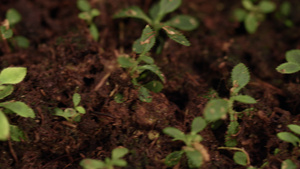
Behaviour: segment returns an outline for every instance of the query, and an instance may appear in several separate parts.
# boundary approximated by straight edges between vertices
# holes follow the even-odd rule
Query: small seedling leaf
[[[12,37],[13,35],[13,31],[10,29],[6,29],[5,26],[0,26],[1,36],[1,38],[6,39],[8,39]]]
[[[81,11],[86,12],[91,10],[91,7],[88,1],[86,0],[77,0],[77,8]]]
[[[151,23],[151,19],[142,11],[142,9],[136,6],[131,6],[133,7],[126,8],[122,10],[116,14],[115,13],[114,18],[119,18],[130,17],[135,18],[142,19],[148,23],[150,24]]]
[[[215,100],[210,100],[206,105],[204,111],[204,115],[206,120],[209,121],[216,121],[220,119],[225,117],[228,110],[228,101],[221,99],[213,99]]]
[[[159,3],[157,3],[159,2],[155,3],[151,6],[149,10],[149,14],[153,21],[154,20],[155,20],[158,15],[159,11]]]
[[[0,135],[0,139],[1,141],[5,141],[9,138],[10,134],[10,129],[9,122],[7,118],[4,113],[0,110],[0,132],[1,130]]]
[[[144,55],[140,55],[139,59],[143,61],[148,64],[154,64],[154,59],[151,57]]]
[[[74,107],[78,106],[79,102],[80,104],[81,98],[80,94],[76,93],[74,93],[72,97],[72,102],[73,100]]]
[[[23,117],[26,117],[35,118],[35,116],[34,112],[29,106],[22,102],[18,101],[13,102],[7,101],[9,102],[4,102],[0,103],[0,106],[10,110],[19,115]]]
[[[291,50],[287,51],[285,55],[286,55],[286,59],[288,62],[295,63],[300,65],[300,50],[298,49],[294,49],[296,50]]]
[[[171,167],[179,163],[180,160],[184,152],[185,151],[175,151],[171,153],[165,158],[165,162],[164,162],[167,166]]]
[[[235,9],[233,14],[235,19],[240,22],[244,21],[246,16],[247,16],[247,13],[244,9],[238,8],[236,9]]]
[[[300,65],[296,63],[289,62],[285,62],[287,63],[284,63],[278,66],[276,69],[279,73],[288,74],[294,73],[299,71],[300,69]]]
[[[119,63],[121,67],[125,68],[129,68],[137,66],[136,65],[135,59],[134,61],[133,59],[128,57],[121,56],[119,57],[118,58],[118,63]]]
[[[112,163],[114,166],[125,167],[127,166],[127,162],[125,160],[121,159],[114,159],[116,160],[112,160]]]
[[[167,14],[168,13],[172,12],[178,8],[181,4],[181,0],[161,0],[159,3],[159,15],[163,16]]]
[[[101,160],[90,159],[86,158],[88,159],[82,159],[84,160],[80,161],[80,166],[84,168],[85,169],[95,169],[104,168],[106,166],[104,162],[100,161]]]
[[[79,113],[84,114],[86,113],[86,111],[84,107],[80,106],[76,106],[75,108]]]
[[[133,49],[135,52],[139,54],[144,53],[144,54],[151,50],[155,43],[155,33],[149,25],[147,25],[143,30],[141,38],[135,41],[133,45]]]
[[[124,97],[121,93],[117,93],[114,97],[115,102],[118,103],[122,103],[126,100],[124,100]]]
[[[30,46],[30,42],[29,41],[26,37],[22,36],[15,36],[13,39],[16,41],[17,45],[18,46],[22,48],[26,48],[25,49],[29,47]]]
[[[300,126],[299,125],[291,124],[287,126],[289,127],[288,128],[295,133],[299,135],[300,135]]]
[[[90,22],[92,20],[91,16],[89,12],[82,12],[78,14],[78,18],[82,19],[83,20],[87,20],[85,21]]]
[[[294,146],[298,146],[297,145],[298,142],[299,144],[300,140],[298,137],[291,133],[287,132],[279,132],[281,133],[277,133],[277,137],[282,140],[293,144]]]
[[[142,72],[146,70],[148,70],[152,72],[158,76],[162,82],[165,82],[165,80],[164,76],[161,71],[160,71],[158,66],[154,65],[142,65],[144,66],[139,66],[138,69],[141,73]]]
[[[297,169],[297,165],[290,159],[286,159],[288,160],[283,161],[281,167],[281,169]]]
[[[20,139],[25,140],[26,140],[26,138],[24,132],[20,129],[19,128],[19,127],[14,125],[10,125],[10,132],[11,138],[13,141],[17,141],[18,142],[22,140]]]
[[[174,17],[171,20],[166,23],[166,25],[167,25],[180,29],[180,30],[189,31],[196,29],[198,27],[199,23],[196,18],[186,15],[178,15]]]
[[[0,84],[16,84],[20,82],[25,78],[27,71],[28,70],[24,67],[10,67],[2,70],[0,74]]]
[[[69,121],[72,119],[70,118],[76,115],[76,111],[74,109],[70,108],[65,109],[65,111],[62,110],[58,108],[55,108],[54,111],[54,115],[63,117],[68,121]]]
[[[264,13],[268,13],[273,12],[276,8],[276,4],[272,2],[267,0],[262,0],[264,1],[260,1],[260,4],[259,2],[258,6],[261,12],[262,11]]]
[[[250,75],[248,69],[243,63],[240,63],[234,67],[231,73],[232,82],[233,86],[233,93],[238,93],[243,87],[247,85],[250,80]]]
[[[175,41],[180,44],[187,46],[190,46],[190,43],[182,33],[173,28],[169,26],[165,26],[161,28],[163,28],[163,29],[167,34],[169,38]]]
[[[152,81],[151,81],[144,85],[144,87],[145,87],[149,90],[153,92],[158,93],[163,89],[163,84],[159,81],[154,80]]]
[[[173,140],[179,140],[183,141],[187,138],[185,138],[185,134],[183,132],[176,128],[172,127],[167,127],[163,129],[163,132],[168,135],[174,138]]]
[[[116,148],[112,150],[112,160],[120,159],[121,158],[126,155],[129,151],[127,148]]]
[[[191,127],[191,132],[194,134],[196,134],[201,131],[206,127],[206,121],[201,117],[196,117],[193,121]]]
[[[251,13],[246,16],[244,24],[245,24],[245,27],[248,33],[252,34],[255,33],[259,25],[259,23],[257,19],[254,15],[254,14]]]
[[[96,16],[99,16],[100,15],[100,11],[97,9],[92,9],[90,12],[92,18]]]
[[[186,155],[188,159],[188,164],[190,168],[198,168],[202,165],[203,161],[203,157],[201,153],[197,151],[186,151]]]
[[[291,6],[290,2],[286,1],[284,1],[280,6],[280,13],[284,15],[284,16],[288,16],[290,14],[291,10]]]
[[[246,95],[238,95],[236,96],[232,96],[231,99],[232,99],[239,102],[249,104],[255,104],[256,102],[256,101],[253,97]]]
[[[1,86],[0,95],[0,99],[2,99],[6,97],[12,93],[14,89],[13,85],[4,85],[6,86]]]
[[[12,8],[8,10],[6,14],[6,19],[8,19],[10,25],[12,25],[12,26],[21,21],[22,18],[20,14],[16,9]]]
[[[144,102],[147,102],[148,103],[152,101],[152,98],[150,94],[148,89],[142,86],[142,88],[141,86],[138,93],[139,95],[139,99]]]
[[[237,153],[236,151],[233,157],[233,158],[235,162],[236,163],[240,165],[245,166],[247,165],[247,155],[243,152],[238,151]]]
[[[96,25],[92,23],[89,27],[89,30],[93,39],[96,41],[98,41],[99,37],[99,33]]]
[[[242,4],[244,8],[248,10],[252,10],[254,6],[254,5],[251,0],[242,0]]]

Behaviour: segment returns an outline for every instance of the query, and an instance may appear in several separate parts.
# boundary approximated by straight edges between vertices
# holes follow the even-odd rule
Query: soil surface
[[[294,23],[294,27],[288,28],[274,14],[269,14],[255,34],[249,35],[241,24],[231,19],[232,10],[241,6],[240,0],[193,0],[183,1],[182,7],[166,17],[168,18],[177,14],[187,14],[197,17],[200,22],[199,29],[184,33],[193,45],[186,47],[178,44],[171,40],[167,40],[162,53],[151,55],[166,77],[166,81],[162,93],[151,93],[154,100],[150,103],[141,102],[138,98],[138,93],[132,84],[127,71],[115,65],[118,53],[124,53],[135,56],[131,49],[132,44],[140,35],[146,23],[133,19],[113,19],[112,15],[124,7],[137,5],[147,12],[154,0],[90,0],[92,6],[100,10],[102,14],[94,20],[100,32],[100,41],[96,42],[92,40],[85,22],[77,17],[79,11],[76,6],[76,1],[63,0],[0,0],[0,20],[4,21],[5,13],[9,8],[15,8],[22,14],[22,20],[14,29],[15,34],[27,37],[31,43],[28,49],[15,48],[10,49],[0,41],[0,69],[12,66],[27,66],[28,72],[24,81],[16,85],[13,94],[5,99],[23,101],[35,110],[36,118],[32,119],[9,115],[10,123],[17,125],[26,133],[27,141],[16,142],[12,141],[0,142],[0,168],[7,169],[13,168],[24,169],[68,169],[81,168],[78,163],[85,158],[103,159],[111,155],[111,150],[119,146],[127,147],[131,152],[123,158],[128,162],[127,169],[167,169],[162,160],[170,153],[181,148],[183,144],[162,133],[162,129],[170,125],[188,133],[192,120],[198,116],[203,116],[203,110],[213,89],[223,98],[228,97],[230,86],[230,72],[235,65],[241,62],[248,66],[251,73],[251,81],[242,92],[254,97],[258,103],[253,105],[236,104],[235,108],[240,111],[250,108],[239,121],[241,130],[235,137],[238,141],[237,147],[244,148],[251,158],[251,166],[261,167],[267,161],[269,163],[262,168],[279,169],[283,160],[290,159],[300,168],[300,149],[278,139],[276,133],[283,131],[288,131],[287,124],[299,124],[300,97],[299,74],[282,75],[274,69],[285,60],[285,51],[292,49],[300,49],[300,0],[289,0],[292,4],[291,18]],[[204,139],[202,143],[210,154],[210,161],[205,163],[202,168],[218,169],[247,168],[234,163],[232,151],[217,149],[224,146],[224,138],[229,119],[223,121],[220,127],[213,130],[210,126],[200,133]],[[76,90],[82,97],[81,104],[87,111],[78,123],[69,123],[61,117],[52,115],[55,107],[64,108],[73,107],[72,96]],[[125,102],[117,104],[114,98],[115,93],[124,93]],[[188,168],[185,157],[176,168]],[[158,133],[160,137],[152,139],[149,134]],[[278,154],[273,153],[276,148],[280,149]],[[283,1],[275,0],[278,6]]]

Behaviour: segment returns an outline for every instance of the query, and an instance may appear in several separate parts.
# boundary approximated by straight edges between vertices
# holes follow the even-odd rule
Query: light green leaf
[[[12,8],[11,8],[7,11],[6,15],[6,19],[8,19],[10,25],[12,25],[12,26],[21,21],[22,18],[20,14],[16,9]]]
[[[248,10],[252,10],[254,6],[254,5],[251,0],[242,0],[242,4],[244,8]]]
[[[68,121],[70,121],[72,117],[76,116],[77,113],[75,112],[77,111],[71,108],[64,109],[66,110],[64,111],[58,108],[55,108],[54,111],[54,115],[63,117]]]
[[[96,16],[99,16],[101,12],[97,9],[92,9],[90,12],[92,18]]]
[[[268,13],[273,12],[276,8],[276,4],[271,1],[268,0],[264,0],[259,2],[258,6],[261,12],[262,11],[264,13]]]
[[[0,37],[4,39],[8,39],[12,37],[13,36],[13,32],[12,29],[6,29],[5,26],[0,26],[1,36]]]
[[[137,63],[132,58],[120,56],[120,57],[117,58],[118,62],[119,63],[121,67],[126,68],[130,68],[135,67]]]
[[[154,20],[155,20],[159,12],[159,3],[157,3],[159,2],[155,3],[150,7],[149,12],[150,17]]]
[[[7,118],[4,113],[0,110],[0,139],[1,141],[5,141],[8,140],[8,139],[10,135],[10,129],[9,122]]]
[[[190,46],[190,42],[188,41],[184,35],[175,29],[169,26],[164,26],[162,27],[163,29],[167,34],[169,38],[175,41],[180,44],[187,46]]]
[[[233,158],[235,162],[236,163],[240,165],[245,166],[247,165],[247,155],[245,153],[238,151],[237,153],[236,151],[233,157]]]
[[[89,30],[93,39],[96,41],[98,41],[99,37],[99,33],[96,25],[92,23],[89,27]]]
[[[138,94],[139,92],[139,99],[144,102],[148,102],[148,103],[152,101],[152,98],[150,94],[148,89],[142,86],[143,87],[140,87]]]
[[[144,19],[142,20],[146,21],[149,25],[152,22],[150,18],[142,11],[142,9],[136,6],[133,6],[122,10],[114,15],[113,17],[116,18],[133,17],[132,18]]]
[[[24,67],[10,67],[2,70],[0,74],[0,84],[16,84],[20,82],[25,78],[27,71],[28,70]]]
[[[30,42],[29,41],[26,37],[22,36],[15,36],[13,39],[16,41],[17,45],[18,46],[22,48],[28,48],[30,46]]]
[[[172,12],[178,8],[181,4],[181,0],[161,0],[159,3],[159,15],[163,16],[167,14],[168,13]]]
[[[82,12],[78,14],[78,18],[83,19],[81,20],[86,20],[87,22],[91,22],[92,18],[89,12]]]
[[[19,128],[19,127],[14,125],[10,125],[10,132],[11,138],[13,141],[17,141],[18,142],[22,140],[20,139],[25,140],[26,140],[26,138],[24,132],[20,129]]]
[[[84,159],[80,161],[79,165],[85,169],[95,169],[104,168],[106,166],[105,163],[99,160],[92,159],[86,158],[88,159]]]
[[[287,126],[290,130],[299,135],[300,135],[300,126],[299,125],[291,124]]]
[[[297,169],[297,165],[290,159],[286,159],[288,160],[283,161],[281,167],[281,169]]]
[[[190,168],[198,168],[202,165],[203,161],[203,157],[201,153],[197,151],[185,151],[186,153],[186,155],[188,159],[188,164]]]
[[[138,69],[140,72],[144,72],[142,71],[148,70],[154,73],[159,77],[162,82],[165,82],[165,80],[164,76],[161,71],[160,71],[158,66],[154,65],[142,65],[144,66],[139,66]]]
[[[76,93],[74,93],[72,97],[72,102],[73,100],[74,107],[78,106],[79,102],[80,104],[81,98],[80,94]]]
[[[148,84],[142,85],[145,87],[149,90],[153,92],[158,93],[163,89],[163,84],[159,81],[154,80],[147,83]]]
[[[112,150],[112,160],[115,160],[121,158],[126,155],[129,151],[127,148],[116,148]]]
[[[205,119],[208,121],[216,121],[222,118],[226,117],[226,114],[228,110],[228,101],[221,99],[213,99],[208,102],[205,107],[204,112]]]
[[[12,93],[14,89],[13,85],[7,85],[3,86],[0,86],[1,90],[0,88],[0,99],[2,99],[6,97]]]
[[[244,24],[245,24],[245,27],[248,33],[252,34],[255,33],[259,25],[259,23],[257,19],[254,15],[254,14],[251,13],[246,16]]]
[[[231,73],[232,82],[233,86],[233,93],[238,93],[243,87],[247,85],[250,80],[250,74],[247,67],[242,63],[240,63],[234,67]]]
[[[236,20],[240,22],[244,21],[247,15],[247,13],[244,9],[238,8],[234,10],[233,14]]]
[[[140,55],[139,59],[143,61],[148,64],[154,64],[154,59],[151,57],[144,55]]]
[[[184,152],[185,151],[175,151],[171,153],[165,158],[165,162],[164,162],[167,166],[171,167],[179,163],[180,160]]]
[[[34,112],[29,106],[22,102],[18,101],[13,102],[9,101],[8,102],[4,102],[0,103],[0,106],[10,110],[12,111],[20,116],[25,117],[35,118],[35,116]]]
[[[194,134],[196,134],[201,131],[206,127],[206,121],[201,117],[196,117],[193,121],[191,127],[191,132]]]
[[[86,111],[84,107],[80,106],[76,106],[75,108],[79,113],[84,114],[86,113]]]
[[[116,160],[112,160],[112,162],[114,166],[125,167],[127,166],[127,162],[125,160],[121,159],[114,159]]]
[[[290,50],[286,52],[285,57],[286,55],[286,60],[289,62],[299,64],[300,66],[300,50],[298,49],[293,49],[295,50]]]
[[[168,135],[174,138],[173,140],[178,140],[185,141],[186,137],[185,139],[185,134],[183,132],[176,128],[172,127],[167,127],[163,129],[163,132]]]
[[[285,62],[287,63],[284,63],[278,66],[276,69],[279,73],[288,74],[294,73],[299,71],[300,69],[300,65],[296,63],[289,62]]]
[[[233,96],[229,99],[232,99],[239,102],[249,104],[255,104],[256,102],[256,101],[253,97],[246,95],[236,95],[238,96]]]
[[[297,145],[298,142],[299,144],[300,140],[298,137],[291,133],[287,132],[279,132],[281,133],[277,133],[277,137],[282,140],[293,144],[294,146],[298,146]]]
[[[199,23],[196,18],[186,15],[178,15],[174,17],[170,20],[171,21],[166,22],[166,26],[167,25],[177,28],[181,30],[190,31],[196,29],[198,27]]]
[[[81,11],[86,12],[91,10],[91,7],[88,1],[86,0],[77,0],[77,8]]]
[[[155,33],[149,25],[146,25],[146,26],[143,30],[141,38],[135,41],[133,46],[133,50],[137,53],[139,54],[144,53],[144,54],[149,51],[150,51],[153,46],[154,46],[155,42]]]

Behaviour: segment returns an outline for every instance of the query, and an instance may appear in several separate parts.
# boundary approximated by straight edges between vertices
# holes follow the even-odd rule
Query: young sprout
[[[287,62],[284,63],[280,65],[276,68],[277,71],[284,74],[289,74],[297,72],[300,70],[300,50],[298,49],[294,50],[287,51],[285,55]]]
[[[81,102],[81,97],[78,93],[74,93],[72,99],[74,106],[73,108],[67,108],[63,111],[62,109],[56,108],[53,110],[55,111],[54,115],[64,117],[67,121],[74,122],[79,122],[81,118],[81,114],[85,114],[86,112],[85,108],[81,106],[79,106],[80,100]]]
[[[90,33],[92,37],[95,41],[98,41],[99,37],[99,33],[97,27],[95,23],[93,23],[93,18],[100,15],[100,11],[98,9],[92,8],[87,0],[77,0],[77,8],[81,11],[78,15],[79,18],[86,21],[87,25],[88,23]]]
[[[227,113],[228,113],[230,118],[230,122],[228,128],[226,138],[226,146],[232,147],[236,145],[236,140],[231,138],[231,136],[237,133],[238,131],[239,124],[237,120],[237,116],[239,112],[238,112],[233,109],[233,105],[235,101],[236,101],[247,104],[252,104],[256,103],[256,100],[250,96],[246,95],[239,94],[240,90],[244,88],[248,83],[250,80],[250,75],[248,69],[243,63],[240,63],[234,67],[231,73],[232,84],[232,88],[230,90],[230,98],[228,99],[213,99],[209,101],[205,107],[204,111],[204,115],[206,120],[212,122],[222,119],[226,118]]]
[[[105,158],[105,160],[104,161],[92,159],[84,159],[80,162],[80,166],[81,166],[85,169],[114,169],[114,166],[122,167],[126,167],[127,166],[127,162],[123,159],[120,158],[124,157],[128,152],[128,149],[126,148],[116,148],[112,150],[112,157],[110,158]]]
[[[7,113],[15,113],[20,116],[24,117],[35,118],[35,115],[32,109],[27,105],[23,102],[11,100],[12,101],[1,102],[0,105],[0,140],[3,141],[7,140],[10,138],[15,141],[20,141],[20,138],[24,140],[25,140],[25,138],[24,134],[18,127],[14,125],[10,125],[8,119],[5,115]],[[8,96],[12,93],[14,89],[13,85],[19,83],[25,78],[27,71],[27,69],[23,67],[9,67],[11,68],[6,68],[1,71],[0,76],[0,99],[3,99]]]
[[[276,8],[276,4],[273,2],[269,0],[260,0],[258,4],[256,6],[253,2],[253,0],[242,0],[242,4],[244,8],[245,9],[239,8],[234,11],[234,17],[240,22],[244,22],[244,25],[248,33],[252,34],[255,33],[258,27],[263,20],[264,22],[265,16],[268,12],[269,13],[273,12]]]
[[[161,0],[152,6],[149,11],[149,16],[144,13],[140,7],[134,6],[124,9],[114,15],[114,18],[122,18],[129,17],[134,18],[141,19],[148,23],[155,31],[155,36],[158,36],[161,29],[166,33],[168,37],[180,44],[187,46],[191,43],[178,31],[175,28],[182,30],[189,31],[193,30],[197,28],[199,24],[197,20],[193,17],[186,15],[178,15],[165,22],[162,22],[162,19],[169,13],[174,11],[181,5],[182,1],[180,0]],[[162,37],[158,37],[160,47],[158,49],[162,48],[164,41]]]
[[[183,132],[176,128],[172,127],[168,127],[164,129],[163,130],[164,133],[172,137],[173,137],[173,141],[178,140],[183,141],[185,144],[180,151],[175,151],[168,155],[165,160],[165,164],[170,167],[175,165],[178,164],[184,152],[188,159],[188,164],[190,168],[198,168],[202,165],[204,161],[209,161],[209,155],[207,151],[204,146],[200,143],[203,139],[200,135],[196,134],[203,130],[206,126],[206,121],[201,117],[196,117],[193,121],[191,127],[191,132],[188,134],[184,134]]]

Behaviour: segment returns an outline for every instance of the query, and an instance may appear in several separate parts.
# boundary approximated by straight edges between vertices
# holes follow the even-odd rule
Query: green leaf
[[[149,90],[153,92],[158,93],[163,89],[163,84],[159,81],[154,80],[147,83],[148,84],[142,85],[145,87]]]
[[[118,159],[121,158],[126,155],[129,151],[127,148],[116,148],[112,150],[112,160]]]
[[[298,137],[291,133],[287,132],[279,132],[281,133],[277,133],[277,137],[282,140],[293,144],[294,146],[298,146],[297,145],[298,142],[299,144],[300,140]]]
[[[20,14],[16,9],[12,8],[11,8],[7,11],[6,15],[6,19],[8,19],[10,25],[12,25],[12,26],[21,21],[22,18]]]
[[[259,23],[257,19],[254,14],[251,13],[246,16],[244,24],[245,24],[245,27],[248,33],[252,34],[255,33],[259,25]]]
[[[20,129],[19,128],[19,127],[14,125],[10,125],[10,132],[11,138],[13,141],[17,141],[18,142],[22,140],[20,139],[25,140],[26,140],[26,138],[24,132]]]
[[[83,19],[81,20],[86,20],[87,22],[91,22],[92,18],[92,17],[89,12],[82,12],[78,14],[78,18]]]
[[[160,71],[158,66],[154,65],[142,65],[144,66],[139,66],[138,69],[140,72],[144,72],[142,71],[148,70],[154,73],[159,77],[162,82],[165,82],[165,80],[164,76],[161,71]]]
[[[230,135],[230,136],[235,134],[238,133],[239,125],[240,124],[236,121],[231,121],[229,125],[228,126],[227,134]]]
[[[80,94],[76,93],[74,93],[72,97],[72,102],[73,100],[74,107],[78,106],[79,102],[80,104],[81,98]]]
[[[168,13],[172,12],[178,8],[181,4],[181,0],[161,0],[159,3],[159,15],[162,16],[166,15]]]
[[[114,166],[125,167],[127,166],[127,162],[125,160],[121,159],[114,159],[116,160],[112,160],[112,163]]]
[[[290,159],[286,159],[288,160],[283,161],[281,167],[281,169],[297,169],[297,165]]]
[[[85,169],[95,169],[104,168],[106,166],[105,163],[99,160],[92,159],[86,158],[88,159],[84,159],[80,161],[79,165]]]
[[[167,127],[163,129],[163,132],[168,135],[174,138],[173,140],[178,140],[185,141],[186,138],[184,133],[178,129],[173,127]]]
[[[91,10],[91,7],[88,1],[86,0],[77,0],[77,8],[81,11],[86,12]]]
[[[141,38],[135,41],[133,45],[133,49],[136,53],[141,54],[141,53],[145,53],[151,50],[155,43],[155,33],[149,25],[146,25],[146,26],[143,30]]]
[[[299,135],[300,135],[300,126],[299,125],[291,124],[287,126],[289,127],[288,128],[295,133]]]
[[[135,67],[137,63],[136,62],[134,59],[127,57],[121,56],[117,58],[118,62],[119,63],[121,67],[126,68],[130,68]]]
[[[201,131],[206,127],[206,121],[201,117],[196,117],[193,121],[191,127],[191,132],[195,134],[196,134]]]
[[[228,101],[221,99],[213,99],[208,102],[205,107],[204,112],[205,119],[208,121],[216,121],[222,118],[226,117],[226,114],[228,110]]]
[[[135,18],[142,19],[148,23],[149,25],[152,22],[150,18],[142,11],[142,9],[136,6],[133,6],[122,10],[114,15],[113,18],[119,18],[130,17]]]
[[[293,49],[295,50],[290,50],[286,52],[285,57],[286,55],[286,60],[289,62],[299,64],[300,66],[300,50],[298,49]]]
[[[114,96],[114,99],[117,104],[118,103],[122,103],[126,100],[124,100],[124,96],[122,94],[118,93]]]
[[[22,36],[15,36],[13,39],[16,41],[17,45],[18,46],[22,48],[28,48],[30,46],[30,42],[29,41],[26,37]]]
[[[144,87],[140,87],[139,92],[138,90],[139,95],[139,99],[144,102],[148,102],[148,103],[152,101],[152,98],[150,94],[148,89]]]
[[[247,15],[247,13],[244,9],[238,8],[234,10],[233,14],[236,20],[240,22],[244,21]]]
[[[258,6],[261,12],[262,11],[264,13],[268,13],[273,12],[276,8],[276,4],[272,2],[267,0],[262,0],[264,1],[260,1],[260,4],[259,2]]]
[[[77,114],[76,110],[75,110],[71,108],[64,109],[66,110],[64,111],[58,108],[55,108],[54,111],[54,115],[63,117],[68,121],[70,121],[73,116],[74,118]]]
[[[285,62],[287,63],[284,63],[278,66],[276,69],[279,73],[288,74],[294,73],[299,71],[300,69],[300,65],[296,63],[289,62]]]
[[[242,0],[242,4],[244,8],[248,10],[252,10],[254,6],[254,5],[251,0]]]
[[[171,20],[166,23],[167,25],[177,28],[181,30],[190,31],[196,29],[198,27],[199,23],[196,18],[186,15],[178,15],[174,17]]]
[[[188,159],[188,164],[190,168],[198,168],[202,165],[203,161],[203,157],[201,153],[197,151],[185,151],[186,153],[186,155]]]
[[[98,16],[102,13],[97,9],[92,9],[90,12],[92,18],[96,16]]]
[[[75,108],[79,113],[84,114],[86,113],[86,111],[84,107],[80,106],[76,106]]]
[[[228,147],[235,147],[238,143],[236,139],[229,136],[225,137],[225,146]]]
[[[247,165],[247,155],[243,152],[238,151],[237,153],[236,151],[233,157],[233,158],[235,162],[236,163],[240,165],[245,166]]]
[[[286,1],[285,1],[281,4],[280,8],[280,12],[282,15],[287,16],[290,14],[291,10],[291,6],[290,2]]]
[[[28,70],[24,67],[10,67],[2,70],[0,74],[0,84],[16,84],[20,82],[25,78],[27,71]]]
[[[13,36],[13,32],[12,29],[6,29],[5,26],[0,26],[1,36],[1,38],[6,39],[8,39],[12,37]]]
[[[170,167],[171,167],[179,163],[182,156],[184,152],[185,151],[175,151],[171,153],[165,158],[165,163],[164,161],[165,165],[166,165]]]
[[[167,34],[169,38],[175,41],[180,44],[187,46],[190,46],[190,42],[188,41],[184,35],[175,29],[169,26],[164,26],[162,27],[163,29]]]
[[[154,64],[154,59],[151,57],[144,55],[140,55],[139,59],[143,61],[148,64]]]
[[[157,3],[159,2],[155,3],[150,7],[149,12],[150,17],[154,20],[157,18],[159,11],[159,3]]]
[[[256,102],[256,101],[253,97],[246,95],[236,95],[238,96],[233,96],[229,99],[232,99],[239,102],[249,104],[255,104]]]
[[[12,93],[14,89],[13,85],[4,85],[6,86],[1,86],[0,93],[0,99],[2,99],[6,97]]]
[[[232,82],[233,86],[233,93],[238,93],[243,87],[247,85],[250,80],[250,75],[248,69],[243,63],[240,63],[234,67],[231,73]]]
[[[92,23],[89,27],[89,30],[93,39],[96,41],[98,41],[99,37],[99,33],[97,28],[95,24]]]
[[[35,118],[35,115],[33,110],[27,105],[23,102],[17,101],[13,102],[9,101],[8,102],[4,102],[0,103],[0,106],[10,110],[19,115],[19,116],[26,117]]]
[[[0,139],[1,141],[5,141],[9,138],[10,134],[10,131],[9,122],[7,118],[4,113],[0,110]]]

